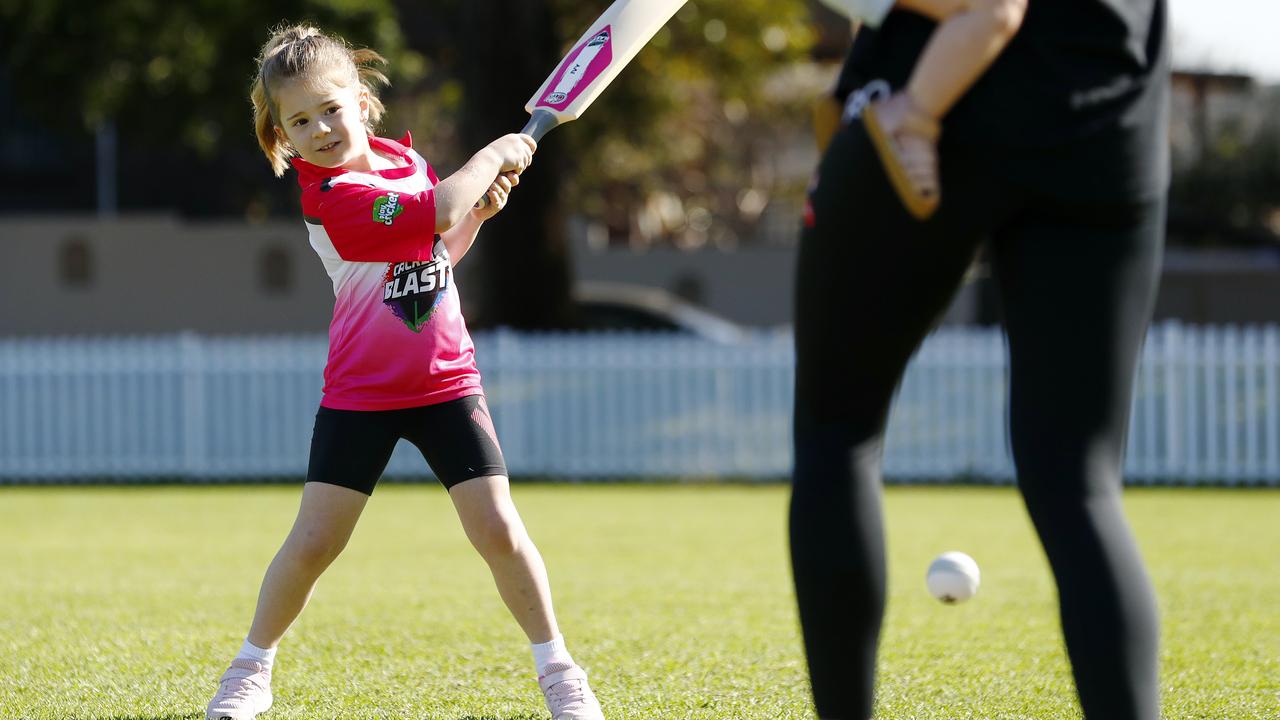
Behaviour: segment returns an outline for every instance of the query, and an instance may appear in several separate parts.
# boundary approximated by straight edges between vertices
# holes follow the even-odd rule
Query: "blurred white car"
[[[663,289],[623,283],[603,282],[585,282],[575,285],[574,294],[582,330],[627,330],[660,331],[685,333],[721,343],[735,343],[744,340],[749,333],[744,327],[686,301]]]

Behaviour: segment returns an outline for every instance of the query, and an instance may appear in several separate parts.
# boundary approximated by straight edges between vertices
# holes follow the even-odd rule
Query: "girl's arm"
[[[496,140],[477,153],[457,171],[437,184],[434,189],[436,216],[435,232],[442,235],[466,218],[476,203],[500,174],[511,172],[521,173],[531,163],[536,144],[530,136],[519,134],[510,134]]]
[[[466,214],[463,219],[452,227],[440,234],[452,264],[456,265],[471,247],[475,240],[483,221],[477,218],[474,212]]]
[[[456,265],[471,247],[483,222],[504,208],[512,188],[519,183],[519,175],[514,172],[506,172],[499,176],[489,187],[487,195],[489,201],[483,209],[471,209],[459,222],[440,234],[452,263]]]

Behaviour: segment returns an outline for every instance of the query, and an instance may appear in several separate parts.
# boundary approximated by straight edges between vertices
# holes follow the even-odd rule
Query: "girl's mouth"
[[[338,145],[340,141],[335,141],[325,145],[318,148],[318,152],[327,152],[333,149]]]

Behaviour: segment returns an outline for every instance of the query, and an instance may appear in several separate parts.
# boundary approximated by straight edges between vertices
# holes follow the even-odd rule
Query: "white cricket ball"
[[[931,562],[926,575],[926,582],[929,592],[936,598],[946,604],[956,604],[970,599],[976,592],[980,583],[980,572],[977,564],[972,557],[962,552],[952,551],[941,554]]]

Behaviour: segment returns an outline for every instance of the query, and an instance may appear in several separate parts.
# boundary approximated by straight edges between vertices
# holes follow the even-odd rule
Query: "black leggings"
[[[1153,591],[1121,507],[1121,468],[1133,373],[1153,301],[1163,240],[1163,200],[1086,203],[1036,196],[991,174],[980,152],[945,141],[941,148],[943,201],[935,217],[922,223],[910,219],[893,193],[859,122],[839,132],[823,160],[802,237],[797,275],[795,459],[790,531],[794,578],[816,705],[822,719],[866,720],[872,716],[876,654],[885,601],[885,557],[881,509],[881,463],[889,404],[910,357],[948,304],[981,244],[986,244],[1002,302],[1010,359],[1010,434],[1019,487],[1058,584],[1064,635],[1084,713],[1091,720],[1153,720],[1158,717],[1157,622]]]

